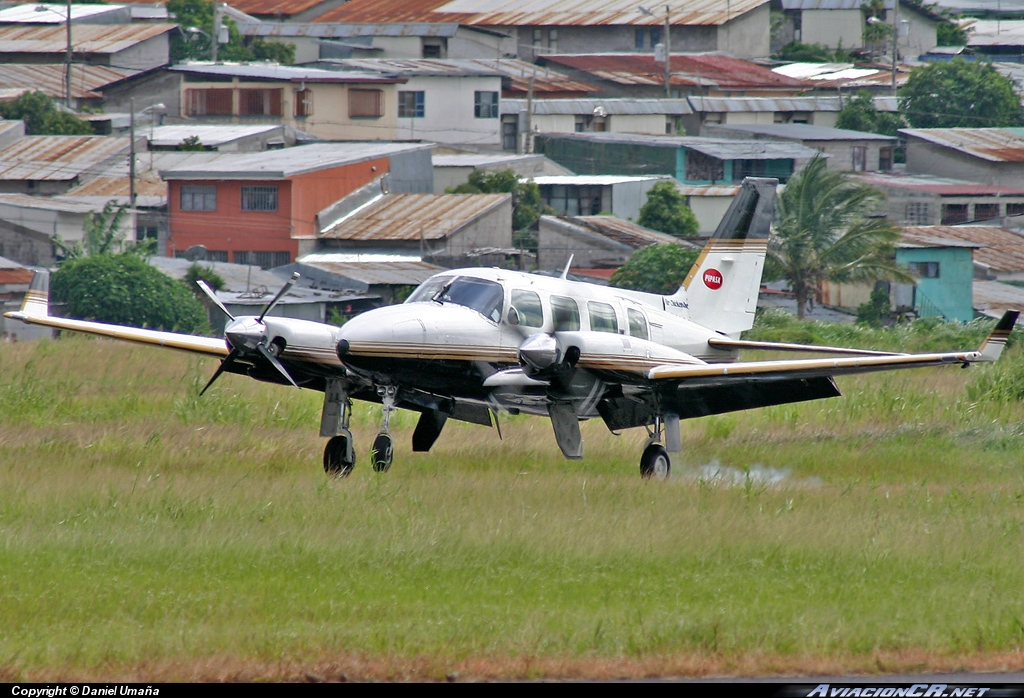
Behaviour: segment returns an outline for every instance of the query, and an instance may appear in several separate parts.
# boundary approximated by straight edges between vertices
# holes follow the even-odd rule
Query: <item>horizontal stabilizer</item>
[[[999,358],[1014,327],[1019,315],[1019,311],[1013,310],[1007,310],[979,349],[982,361],[994,362]]]

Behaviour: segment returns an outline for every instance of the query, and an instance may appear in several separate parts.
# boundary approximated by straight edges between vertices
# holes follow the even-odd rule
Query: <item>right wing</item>
[[[5,317],[28,323],[51,327],[58,329],[87,333],[131,342],[166,347],[211,356],[225,357],[229,352],[224,339],[152,330],[87,321],[62,318],[49,315],[48,301],[49,279],[49,271],[36,271],[20,310],[6,313]]]

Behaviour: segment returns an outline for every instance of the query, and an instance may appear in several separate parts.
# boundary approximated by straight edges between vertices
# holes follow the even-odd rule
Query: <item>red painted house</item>
[[[317,240],[317,214],[353,191],[388,173],[393,192],[432,193],[431,145],[370,142],[365,143],[324,143],[256,153],[227,153],[205,163],[163,170],[159,173],[168,184],[169,231],[166,255],[181,257],[188,248],[200,244],[207,249],[206,259],[253,265],[268,268],[291,263]]]

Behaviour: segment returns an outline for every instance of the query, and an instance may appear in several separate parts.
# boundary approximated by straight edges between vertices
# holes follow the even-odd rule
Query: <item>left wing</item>
[[[50,316],[48,307],[49,271],[36,271],[20,310],[6,313],[6,317],[24,322],[66,330],[87,333],[132,342],[159,346],[212,356],[225,357],[229,352],[224,339],[152,330]]]

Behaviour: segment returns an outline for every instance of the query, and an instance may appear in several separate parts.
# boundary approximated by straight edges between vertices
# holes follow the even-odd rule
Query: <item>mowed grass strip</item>
[[[966,397],[985,368],[909,372],[843,380],[844,398],[686,422],[683,455],[673,458],[673,478],[668,483],[642,483],[637,466],[643,431],[613,436],[599,423],[584,424],[587,456],[581,463],[562,460],[545,419],[504,418],[505,441],[483,427],[450,423],[431,454],[411,454],[408,442],[416,416],[399,414],[396,463],[387,475],[370,471],[366,454],[380,411],[361,407],[355,419],[360,462],[348,480],[329,480],[320,468],[322,442],[316,436],[321,395],[226,376],[200,401],[195,396],[216,364],[174,353],[86,339],[0,348],[0,676],[25,677],[118,675],[188,678],[223,675],[224,667],[250,667],[236,676],[279,676],[353,665],[353,677],[443,678],[446,666],[485,676],[571,676],[613,673],[793,671],[801,666],[831,667],[920,666],[1015,662],[1024,640],[1024,562],[1024,466],[1019,403]]]

